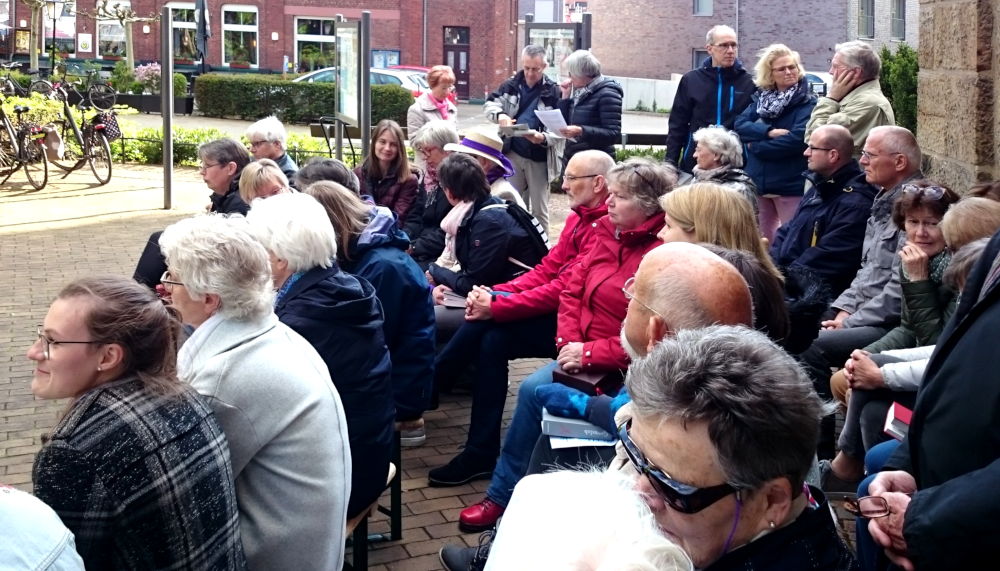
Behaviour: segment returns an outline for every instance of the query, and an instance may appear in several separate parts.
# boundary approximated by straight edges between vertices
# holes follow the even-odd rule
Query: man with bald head
[[[850,131],[841,125],[826,125],[818,128],[810,135],[805,154],[809,169],[803,173],[807,183],[807,190],[792,219],[780,228],[770,249],[771,258],[786,276],[786,288],[791,307],[793,330],[788,342],[800,344],[798,351],[804,350],[815,336],[821,314],[832,300],[849,286],[860,264],[867,223],[876,191],[866,180],[865,176],[852,156],[854,144]],[[804,299],[802,295],[806,291],[813,292],[810,299]]]
[[[672,242],[653,249],[644,256],[633,279],[626,283],[623,294],[630,299],[620,338],[623,346],[633,359],[646,355],[663,338],[674,335],[678,330],[700,328],[715,324],[753,326],[753,310],[750,292],[746,282],[735,267],[701,246],[682,242]],[[539,408],[531,415],[516,415],[515,418],[540,418],[542,406],[552,414],[572,418],[582,418],[615,434],[615,412],[629,401],[624,389],[617,397],[603,395],[592,397],[561,384],[552,383],[537,387],[531,402]],[[549,446],[549,438],[541,434],[540,426],[536,426],[538,438],[530,465],[536,467],[545,467],[553,464],[570,465],[582,463],[589,465],[604,464],[614,453],[614,447],[575,448],[555,454]],[[476,556],[476,549],[463,546],[444,546],[438,555],[448,570],[467,569]]]

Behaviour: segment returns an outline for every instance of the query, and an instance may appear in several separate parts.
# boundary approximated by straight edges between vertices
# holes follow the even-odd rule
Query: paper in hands
[[[548,110],[535,110],[536,115],[549,132],[556,134],[560,133],[560,131],[568,126],[560,110],[556,109],[552,109]]]

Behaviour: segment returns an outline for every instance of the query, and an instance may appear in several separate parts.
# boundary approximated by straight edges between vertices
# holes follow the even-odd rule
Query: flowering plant
[[[160,63],[153,63],[141,65],[135,69],[135,79],[144,86],[146,90],[153,94],[157,94],[160,90],[161,72],[161,68]]]

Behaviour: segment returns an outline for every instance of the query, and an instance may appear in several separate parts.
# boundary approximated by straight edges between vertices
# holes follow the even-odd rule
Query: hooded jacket
[[[600,75],[585,88],[586,92],[575,102],[572,97],[560,100],[558,106],[567,124],[579,126],[583,129],[583,133],[574,139],[567,139],[563,153],[563,163],[564,167],[576,152],[590,149],[602,151],[614,157],[614,145],[621,143],[621,125],[623,88],[614,80]]]
[[[665,159],[684,171],[691,172],[695,163],[693,158],[694,146],[692,136],[698,129],[712,125],[721,125],[732,131],[736,117],[746,108],[757,89],[750,74],[743,67],[739,59],[729,68],[713,67],[711,58],[706,58],[700,67],[684,74],[679,83],[669,118],[669,126]]]
[[[658,212],[633,230],[619,232],[607,215],[597,221],[596,236],[584,259],[578,264],[560,297],[556,345],[559,349],[571,342],[584,342],[582,365],[584,370],[600,372],[624,369],[629,365],[629,358],[622,347],[619,336],[629,302],[621,292],[626,280],[633,277],[644,254],[662,243],[656,236],[664,225],[664,216]]]
[[[391,359],[391,381],[396,407],[396,419],[410,420],[420,416],[428,407],[433,380],[433,368],[435,345],[435,324],[433,304],[426,278],[415,262],[406,252],[410,243],[406,235],[396,228],[395,218],[386,207],[373,208],[373,217],[365,231],[351,242],[349,257],[342,265],[345,271],[361,277],[371,283],[382,305],[384,320],[382,329]]]
[[[369,506],[384,490],[393,436],[395,411],[390,376],[391,364],[383,333],[382,309],[373,287],[366,280],[347,274],[335,264],[328,268],[316,267],[304,273],[276,303],[275,312],[280,320],[308,341],[317,351],[327,366],[334,385],[342,400],[347,422],[353,469],[347,518],[353,517]]]

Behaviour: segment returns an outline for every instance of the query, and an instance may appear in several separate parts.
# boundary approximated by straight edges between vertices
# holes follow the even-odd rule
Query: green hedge
[[[306,123],[324,115],[334,115],[336,108],[336,86],[332,83],[321,83],[293,82],[276,75],[211,73],[196,77],[194,92],[199,111],[206,116],[217,117],[238,117],[242,119],[253,119],[274,114],[285,123]],[[406,110],[413,102],[412,94],[400,86],[377,85],[372,87],[372,108],[373,124],[384,118],[390,118],[405,125]]]
[[[917,128],[917,82],[919,67],[917,51],[906,44],[900,44],[895,52],[891,52],[884,45],[881,51],[882,67],[880,81],[884,93],[889,100],[893,109],[897,125],[904,127],[916,134]]]

